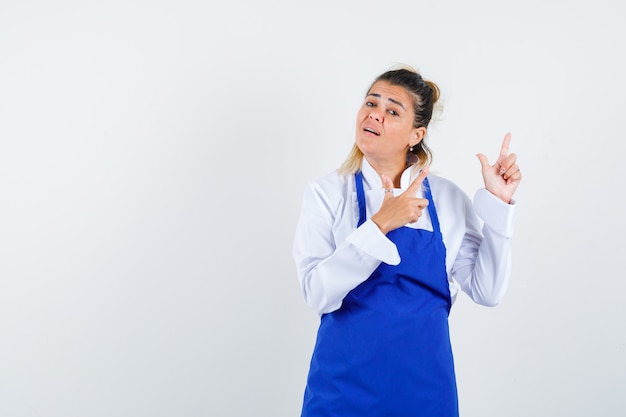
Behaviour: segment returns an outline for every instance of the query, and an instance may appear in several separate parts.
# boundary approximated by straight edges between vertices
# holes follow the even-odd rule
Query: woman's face
[[[396,163],[404,165],[406,161],[407,148],[418,144],[422,139],[425,133],[425,127],[413,128],[414,115],[412,99],[404,88],[384,81],[379,81],[373,85],[365,98],[357,116],[356,131],[356,144],[370,162],[382,164]]]

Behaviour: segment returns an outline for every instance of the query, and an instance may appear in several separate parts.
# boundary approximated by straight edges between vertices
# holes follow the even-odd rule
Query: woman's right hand
[[[378,212],[373,215],[371,219],[379,228],[384,234],[410,223],[415,223],[422,214],[422,210],[428,206],[428,200],[424,198],[417,198],[416,195],[429,171],[429,167],[425,167],[420,173],[403,193],[397,196],[393,196],[393,183],[389,177],[382,175],[383,188],[386,190],[391,190],[391,192],[386,192],[381,207]]]

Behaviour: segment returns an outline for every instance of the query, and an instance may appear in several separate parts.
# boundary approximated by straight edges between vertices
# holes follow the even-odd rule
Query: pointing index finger
[[[500,159],[502,159],[509,155],[509,147],[511,138],[511,134],[507,133],[504,138],[502,144],[500,152]]]
[[[413,181],[409,186],[406,191],[417,192],[418,187],[419,188],[420,188],[424,180],[428,174],[431,166],[427,166],[422,169],[420,173]]]

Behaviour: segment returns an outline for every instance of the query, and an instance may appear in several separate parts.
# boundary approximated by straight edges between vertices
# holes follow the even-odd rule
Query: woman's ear
[[[413,130],[412,137],[408,147],[412,147],[418,144],[423,140],[426,134],[426,128],[422,126],[419,127],[414,129]]]

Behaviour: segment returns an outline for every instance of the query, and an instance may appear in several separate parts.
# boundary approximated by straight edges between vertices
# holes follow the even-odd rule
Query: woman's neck
[[[403,173],[406,168],[406,165],[403,161],[403,163],[384,161],[385,162],[377,161],[373,161],[368,158],[368,161],[372,167],[380,176],[385,175],[391,179],[393,183],[395,188],[401,188],[401,178]]]

